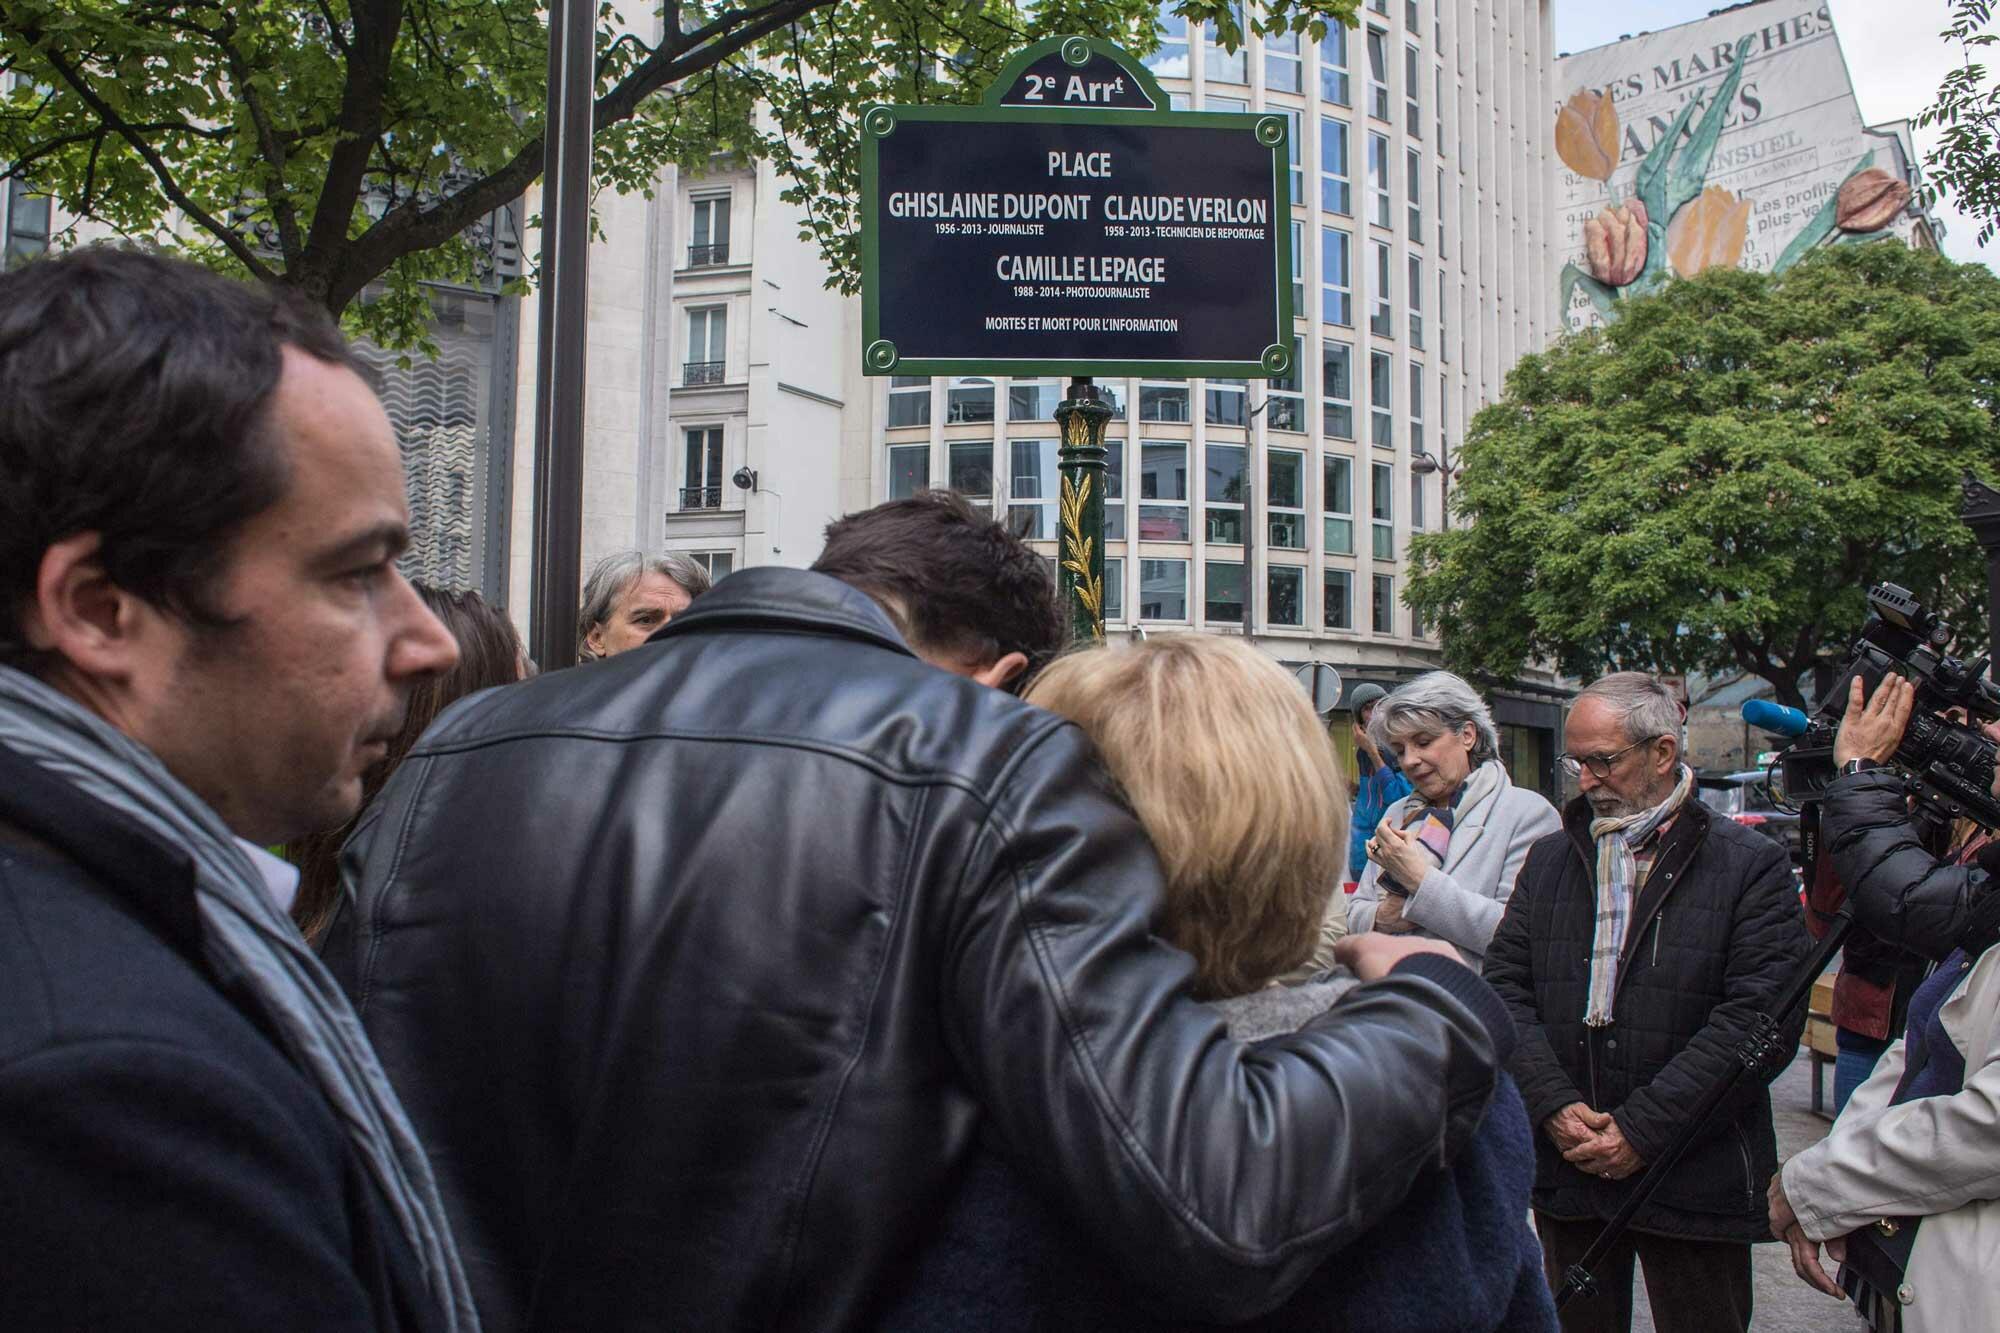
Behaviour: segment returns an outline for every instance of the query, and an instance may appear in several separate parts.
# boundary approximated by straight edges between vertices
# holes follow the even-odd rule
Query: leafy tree
[[[293,285],[389,346],[421,342],[428,312],[421,283],[472,277],[479,256],[464,230],[520,195],[542,174],[547,42],[543,0],[0,0],[0,72],[20,76],[0,107],[0,164],[52,195],[63,210],[270,282]],[[1075,33],[1109,38],[1142,51],[1156,46],[1157,0],[659,0],[658,21],[631,26],[608,2],[599,4],[594,181],[619,192],[647,191],[666,162],[700,171],[717,152],[777,160],[839,284],[853,288],[858,146],[855,109],[866,102],[974,101],[1010,53],[1040,36]],[[1328,20],[1352,24],[1357,0],[1260,0],[1254,26],[1323,36]],[[1243,40],[1231,0],[1174,0],[1193,26],[1210,20],[1226,45]]]
[[[1581,678],[1616,669],[1749,671],[1771,682],[1782,702],[1803,708],[1802,675],[1822,693],[1865,616],[1865,589],[1883,579],[1900,583],[1946,615],[1969,641],[1983,642],[1984,561],[1957,514],[1963,473],[1991,480],[2000,464],[2000,277],[1883,241],[1822,251],[1779,276],[1717,268],[1625,304],[1620,323],[1563,337],[1548,352],[1524,357],[1508,378],[1504,398],[1473,418],[1451,507],[1471,524],[1413,540],[1409,604],[1439,628],[1452,666],[1505,677],[1542,658]]]
[[[2000,84],[1988,85],[1986,68],[1977,57],[2000,38],[1986,30],[1992,18],[1992,0],[1953,0],[1951,25],[1940,35],[1960,46],[1963,62],[1943,79],[1936,101],[1916,117],[1917,126],[1942,126],[1940,143],[1924,157],[1930,178],[1923,189],[1927,204],[1954,195],[1961,210],[1978,223],[1977,242],[1982,248],[2000,227],[2000,157],[1996,157],[1996,140],[2000,138]]]

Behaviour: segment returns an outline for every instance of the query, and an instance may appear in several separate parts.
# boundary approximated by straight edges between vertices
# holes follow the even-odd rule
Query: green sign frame
[[[1158,109],[1169,106],[1168,96],[1145,66],[1114,44],[1090,37],[1055,37],[1028,46],[1009,60],[977,105],[867,106],[861,114],[863,369],[866,375],[1120,376],[1274,378],[1293,372],[1291,346],[1295,335],[1292,281],[1289,127],[1283,114],[1125,109],[1107,106],[1034,108],[1001,104],[1029,66],[1054,53],[1068,66],[1081,69],[1100,56],[1115,63]],[[1252,134],[1270,153],[1274,276],[1273,337],[1256,359],[1216,361],[1133,358],[1129,356],[1054,359],[1036,355],[1008,358],[905,357],[881,335],[879,298],[882,254],[875,208],[880,197],[879,144],[901,124],[920,122],[1233,129]]]

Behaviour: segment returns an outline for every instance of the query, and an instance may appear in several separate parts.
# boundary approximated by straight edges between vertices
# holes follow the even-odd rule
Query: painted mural
[[[1856,243],[1907,234],[1911,224],[1903,151],[1896,134],[1869,130],[1861,120],[1827,6],[1771,0],[1565,58],[1558,66],[1560,85],[1572,90],[1555,113],[1554,142],[1558,158],[1559,233],[1568,258],[1560,277],[1563,317],[1571,328],[1616,318],[1619,301],[1653,291],[1673,275],[1690,276],[1716,265],[1780,272],[1820,246]]]

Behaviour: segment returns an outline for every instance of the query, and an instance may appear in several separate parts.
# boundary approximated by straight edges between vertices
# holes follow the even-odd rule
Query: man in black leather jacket
[[[1351,956],[1367,984],[1298,1035],[1246,1048],[1187,993],[1192,961],[1148,934],[1162,886],[1155,856],[1075,726],[977,682],[1005,679],[1055,645],[1009,638],[1007,608],[1053,600],[1040,557],[958,502],[918,497],[836,523],[818,572],[759,567],[736,573],[635,652],[462,702],[419,743],[349,847],[356,894],[328,949],[434,1158],[487,1329],[866,1328],[939,1209],[982,1124],[1161,1306],[1185,1315],[1238,1319],[1270,1308],[1464,1143],[1482,1112],[1513,1035],[1498,998],[1456,961],[1385,938]]]

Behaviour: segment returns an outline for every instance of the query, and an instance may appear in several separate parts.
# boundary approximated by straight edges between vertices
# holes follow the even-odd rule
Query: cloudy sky
[[[1864,120],[1871,124],[1912,117],[1932,101],[1942,77],[1960,57],[1960,47],[1939,37],[1950,20],[1950,0],[1828,0]],[[1574,52],[1617,40],[1623,35],[1661,29],[1703,17],[1723,4],[1715,0],[1554,0],[1553,13],[1557,50]],[[1946,202],[1936,211],[1946,227],[1945,252],[1955,258],[2000,266],[2000,238],[1990,241],[1983,251],[1973,243],[1977,229]],[[1935,145],[1935,130],[1918,130],[1916,136],[1920,155]]]

